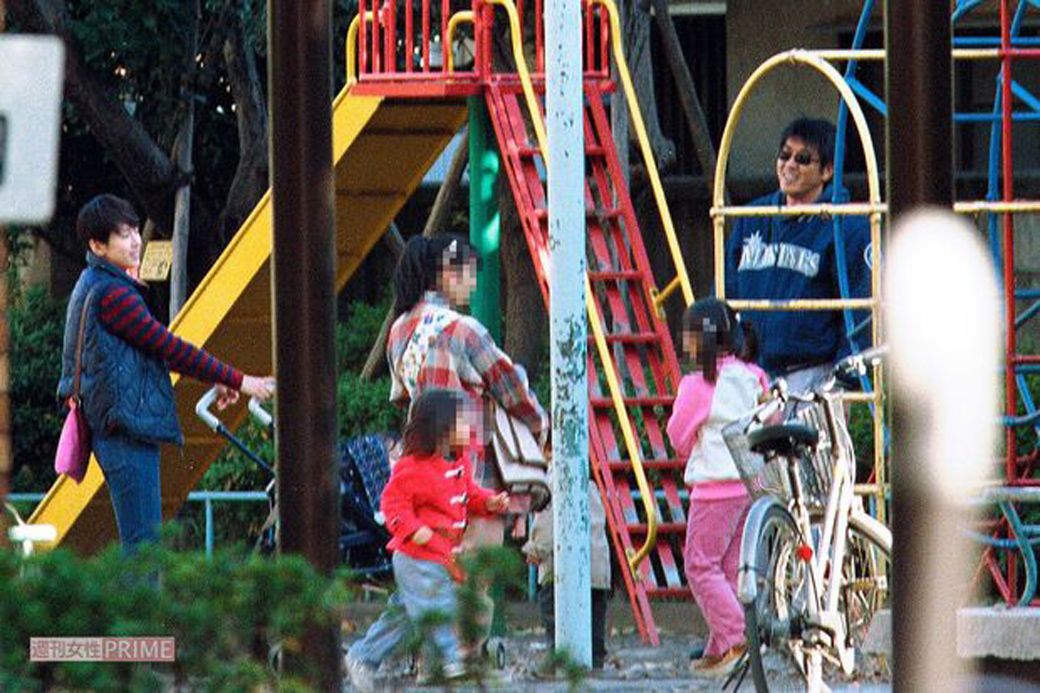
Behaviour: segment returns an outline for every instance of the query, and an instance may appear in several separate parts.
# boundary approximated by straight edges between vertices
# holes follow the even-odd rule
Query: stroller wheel
[[[484,648],[485,652],[493,667],[502,671],[506,666],[507,656],[506,645],[504,639],[496,637],[491,637],[485,643]]]

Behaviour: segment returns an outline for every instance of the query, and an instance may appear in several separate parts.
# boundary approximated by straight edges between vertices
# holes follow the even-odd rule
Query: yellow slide
[[[333,104],[333,151],[335,168],[337,236],[337,289],[342,288],[421,181],[423,176],[464,122],[467,115],[465,99],[431,101],[350,95],[344,88]],[[249,373],[260,374],[272,372],[270,259],[272,219],[269,190],[170,325],[175,333]],[[94,552],[117,537],[114,517],[101,470],[93,459],[81,485],[61,476],[31,516],[30,522],[53,524],[57,530],[57,542],[83,552]],[[194,405],[208,386],[174,375],[174,385],[186,441],[183,449],[164,445],[161,468],[164,519],[175,515],[224,445],[223,439],[210,432],[193,414]],[[233,426],[245,416],[244,405],[224,417]]]

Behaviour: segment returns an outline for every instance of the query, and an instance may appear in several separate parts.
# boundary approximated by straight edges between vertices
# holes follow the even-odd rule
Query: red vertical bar
[[[397,25],[396,0],[387,0],[387,5],[389,17],[389,26],[386,38],[386,52],[387,68],[390,73],[397,73]]]
[[[452,49],[447,43],[447,25],[450,13],[450,0],[442,0],[441,7],[441,30],[440,37],[442,57],[441,62],[441,71],[443,72],[446,68],[448,52]]]
[[[590,66],[593,62],[593,51],[595,44],[593,30],[593,25],[591,9],[589,7],[587,2],[582,4],[587,8],[584,13],[585,23],[585,40],[586,64]]]
[[[367,46],[367,41],[368,29],[366,17],[366,0],[359,0],[359,9],[360,27],[358,43],[358,63],[359,61],[357,73],[360,76],[365,73],[368,55]]]
[[[516,0],[516,4],[519,26],[520,24],[521,36],[523,38],[525,25],[524,22],[524,0]]]
[[[1003,235],[1003,278],[1005,294],[1005,323],[1007,346],[1005,369],[1006,393],[1006,412],[1013,417],[1017,410],[1017,394],[1014,357],[1017,352],[1015,323],[1014,228],[1012,214],[1005,211]],[[1010,44],[1010,24],[1007,0],[1000,1],[1002,93],[1001,144],[1002,153],[1003,199],[1006,203],[1014,199],[1013,183],[1012,121],[1012,78]],[[1008,482],[1013,482],[1018,476],[1016,467],[1017,457],[1015,429],[1007,426],[1005,433],[1006,449],[1006,477]],[[1016,562],[1014,552],[1008,552],[1007,563],[1008,583],[1017,595]]]
[[[609,76],[610,70],[610,65],[609,52],[611,39],[609,17],[604,7],[600,7],[599,11],[601,22],[601,38],[600,69],[601,75],[605,78]]]
[[[381,45],[381,28],[383,7],[377,5],[378,0],[373,0],[372,43],[372,74],[380,74],[383,70],[381,59],[382,52]]]
[[[423,72],[430,72],[430,4],[432,0],[422,0],[422,58]]]
[[[535,31],[536,53],[536,71],[544,73],[545,69],[544,58],[544,17],[543,0],[535,0]]]
[[[405,50],[406,54],[405,61],[405,73],[412,73],[414,66],[414,47],[413,24],[413,13],[414,11],[413,0],[406,0],[405,11]]]
[[[493,70],[493,65],[491,48],[492,44],[492,31],[494,23],[494,10],[493,6],[485,5],[482,14],[484,18],[484,26],[482,30],[484,38],[484,61],[485,77],[490,76]]]

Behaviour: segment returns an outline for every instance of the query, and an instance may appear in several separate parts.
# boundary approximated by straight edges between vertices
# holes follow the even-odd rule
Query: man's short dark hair
[[[789,138],[794,137],[801,139],[806,145],[815,149],[819,157],[821,169],[833,163],[835,136],[835,127],[829,120],[801,117],[791,122],[783,131],[780,140],[779,148],[782,148]]]
[[[79,211],[76,222],[76,234],[80,241],[89,248],[89,243],[91,239],[104,243],[108,242],[110,234],[116,231],[122,223],[132,227],[139,227],[140,220],[132,205],[126,200],[111,194],[102,194],[91,199]]]

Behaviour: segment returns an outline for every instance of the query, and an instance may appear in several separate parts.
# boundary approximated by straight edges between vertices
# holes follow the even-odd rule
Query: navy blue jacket
[[[63,348],[62,375],[58,387],[58,396],[63,403],[72,392],[77,339],[83,304],[90,291],[94,289],[87,312],[83,346],[80,391],[83,412],[94,435],[120,433],[148,442],[183,443],[169,370],[163,361],[147,354],[107,330],[98,319],[100,300],[112,283],[126,284],[143,294],[145,289],[123,271],[88,251],[87,266],[74,287],[68,306]]]
[[[850,297],[870,297],[871,289],[869,221],[863,216],[827,218],[807,216],[738,217],[726,244],[725,263],[726,297],[733,299],[766,299],[775,300],[840,298],[835,249],[835,219],[840,219],[843,230]],[[850,352],[843,315],[840,311],[747,311],[742,314],[752,321],[760,340],[760,365],[774,377],[801,367],[831,362]],[[751,202],[752,206],[785,205],[786,196],[779,191]],[[857,334],[857,344],[864,348],[870,341],[869,327]],[[854,311],[854,321],[857,326],[869,317],[869,311]],[[827,186],[817,202],[829,201],[832,196],[832,186]]]

